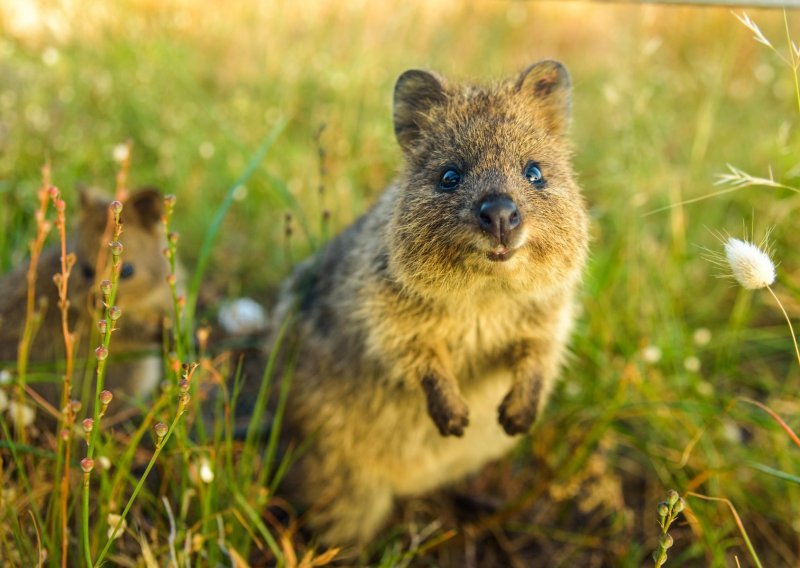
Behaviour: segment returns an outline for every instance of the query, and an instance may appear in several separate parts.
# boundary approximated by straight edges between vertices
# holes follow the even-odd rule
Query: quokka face
[[[115,303],[122,309],[125,321],[143,323],[150,320],[154,325],[172,311],[172,299],[167,280],[170,270],[168,262],[163,254],[166,243],[162,222],[163,206],[163,197],[157,190],[143,189],[132,194],[123,205],[121,220],[124,227],[119,241],[123,244],[122,265],[118,289]],[[70,283],[76,300],[86,302],[86,294],[97,289],[101,279],[108,278],[110,273],[102,271],[97,275],[98,256],[102,250],[109,267],[111,262],[106,229],[108,223],[110,199],[84,190],[81,194],[81,212],[76,234],[76,250],[77,264],[73,270],[74,276]]]
[[[395,130],[406,159],[397,183],[404,189],[392,220],[392,267],[405,285],[425,294],[445,290],[454,291],[498,285],[511,291],[562,288],[566,282],[578,278],[585,254],[587,222],[583,201],[573,177],[567,133],[569,121],[570,83],[566,70],[559,63],[548,61],[533,65],[516,79],[492,88],[450,87],[445,80],[427,71],[410,70],[401,76],[395,88]]]
[[[123,231],[120,240],[123,244],[123,262],[115,305],[123,310],[113,337],[105,384],[122,402],[150,394],[161,379],[161,349],[164,318],[172,313],[171,293],[167,280],[170,269],[162,251],[167,245],[161,221],[163,198],[156,190],[145,189],[133,193],[123,206],[121,217]],[[110,277],[111,256],[108,245],[111,233],[107,231],[111,198],[88,189],[80,194],[80,207],[76,214],[76,226],[67,245],[68,250],[75,253],[76,261],[69,279],[69,326],[77,341],[74,354],[79,365],[90,363],[96,344],[89,343],[101,312],[96,311],[100,281]],[[60,375],[55,382],[44,376],[62,364],[65,353],[57,289],[53,284],[53,276],[61,270],[61,250],[58,244],[44,250],[37,266],[36,296],[38,305],[44,309],[44,315],[30,350],[30,360],[46,373],[32,386],[53,405],[60,400]],[[28,265],[23,265],[0,279],[0,365],[9,364],[16,360],[25,320]],[[74,393],[80,392],[83,373],[75,373]],[[97,267],[101,250],[106,260],[105,266]]]

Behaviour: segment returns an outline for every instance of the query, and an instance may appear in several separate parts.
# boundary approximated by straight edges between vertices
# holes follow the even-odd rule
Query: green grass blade
[[[282,132],[288,122],[286,118],[281,118],[267,135],[251,158],[247,166],[240,176],[230,187],[223,201],[219,206],[213,219],[207,230],[199,254],[196,268],[194,272],[189,286],[185,316],[187,334],[192,331],[197,297],[216,237],[226,214],[233,202],[236,189],[247,182],[256,171],[272,146]]]
[[[756,462],[748,462],[747,466],[778,478],[784,480],[797,484],[800,484],[800,476],[797,476]]]

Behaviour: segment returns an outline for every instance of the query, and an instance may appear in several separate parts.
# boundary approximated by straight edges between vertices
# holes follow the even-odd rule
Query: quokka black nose
[[[507,244],[507,239],[509,234],[520,225],[521,217],[516,204],[509,197],[501,195],[493,195],[485,198],[479,205],[478,210],[478,221],[482,230],[494,236],[503,244]]]

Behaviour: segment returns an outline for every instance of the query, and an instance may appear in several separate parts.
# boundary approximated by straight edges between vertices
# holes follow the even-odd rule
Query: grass
[[[77,183],[115,185],[114,146],[132,140],[129,186],[154,185],[178,197],[170,223],[180,234],[178,253],[196,280],[198,307],[184,336],[214,321],[217,299],[248,294],[268,304],[292,261],[303,258],[361,213],[391,178],[401,156],[392,134],[390,102],[393,81],[405,68],[428,67],[456,77],[502,78],[543,57],[563,60],[573,75],[575,161],[593,216],[593,246],[571,361],[547,414],[511,456],[453,489],[494,505],[476,517],[462,512],[450,491],[414,499],[399,506],[390,529],[372,549],[374,565],[647,566],[662,534],[655,510],[669,488],[686,497],[684,514],[671,525],[668,566],[751,566],[750,545],[765,566],[793,566],[799,563],[800,455],[787,432],[798,430],[800,372],[783,314],[768,294],[732,287],[704,257],[704,250],[720,248],[715,232],[737,235],[744,222],[770,234],[779,276],[773,288],[794,323],[800,314],[800,234],[795,230],[800,176],[796,74],[780,58],[797,63],[783,38],[800,36],[796,14],[762,10],[748,13],[778,55],[724,9],[567,3],[406,3],[387,9],[377,3],[320,3],[300,12],[288,2],[234,4],[124,1],[109,9],[83,0],[68,5],[37,1],[35,19],[22,8],[0,7],[0,272],[25,261],[33,237],[41,166],[46,160],[70,212],[77,204]],[[199,362],[188,410],[163,448],[128,515],[127,530],[109,549],[108,561],[130,565],[139,558],[204,566],[246,560],[255,565],[323,565],[333,553],[309,548],[274,482],[282,467],[273,450],[265,453],[252,429],[245,444],[233,442],[233,410],[243,392],[235,385],[213,400],[205,394],[238,367],[214,329],[204,349],[187,340],[181,362]],[[34,565],[45,548],[48,565],[60,561],[59,512],[47,509],[56,446],[15,442],[6,412],[0,419],[0,559],[12,565]],[[174,422],[177,406],[177,376],[135,422],[110,426],[97,435],[97,454],[112,460],[111,469],[94,465],[88,535],[79,528],[78,486],[70,493],[70,562],[84,562],[84,535],[96,560],[107,541],[108,514],[120,513],[156,450],[152,424]],[[79,483],[84,448],[74,445],[72,484]],[[201,409],[214,415],[201,439],[188,437],[201,423]],[[204,459],[212,466],[211,484],[198,477]],[[771,183],[740,183],[744,171]],[[721,188],[714,185],[720,174],[739,177]],[[291,213],[292,235],[286,239],[285,214]],[[691,494],[722,500],[733,510]]]

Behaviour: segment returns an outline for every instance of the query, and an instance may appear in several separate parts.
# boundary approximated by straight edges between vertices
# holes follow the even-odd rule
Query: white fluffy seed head
[[[33,424],[35,417],[35,409],[23,403],[21,403],[12,400],[12,401],[8,403],[8,411],[15,426],[19,430],[23,429]]]
[[[200,462],[199,472],[199,476],[202,482],[209,484],[214,480],[214,472],[208,459],[203,457]]]
[[[727,260],[733,276],[740,285],[749,290],[754,290],[766,287],[772,284],[776,278],[775,266],[767,253],[756,245],[749,242],[730,237],[725,243],[724,247]]]

